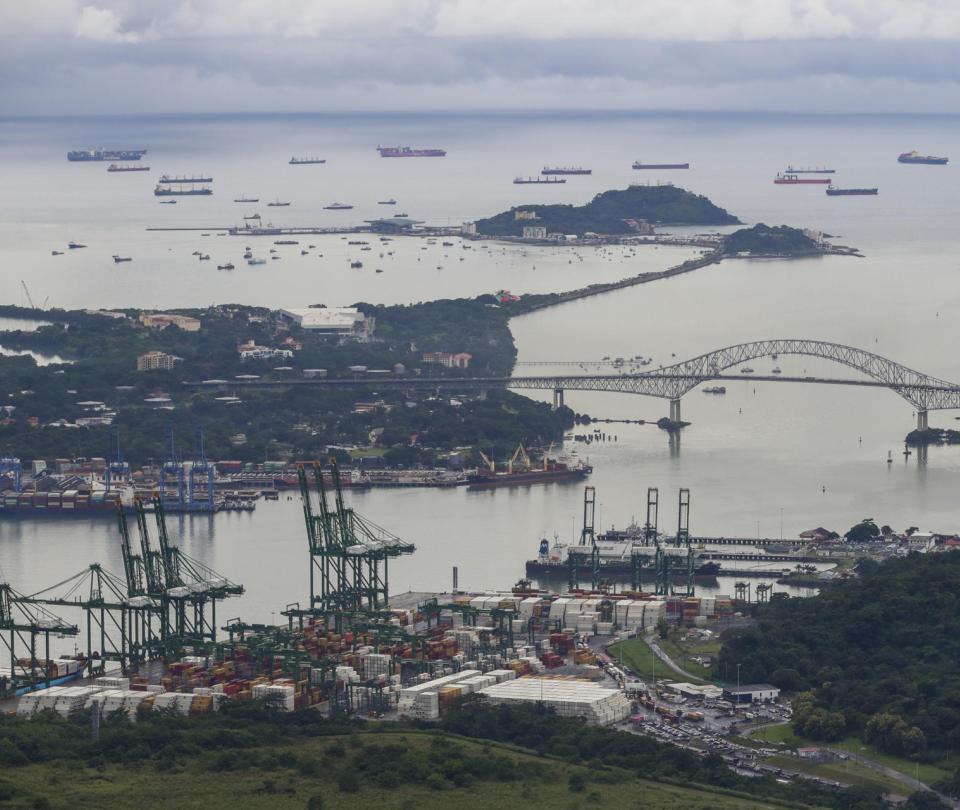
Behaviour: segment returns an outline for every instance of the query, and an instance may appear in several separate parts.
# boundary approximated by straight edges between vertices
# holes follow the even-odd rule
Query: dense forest
[[[612,235],[628,234],[636,230],[628,221],[641,220],[654,224],[699,225],[716,225],[737,224],[740,220],[701,195],[673,186],[632,186],[625,189],[602,192],[583,206],[561,205],[524,205],[476,222],[478,234],[493,236],[521,236],[524,225],[545,225],[549,233],[575,234],[580,236],[588,232]],[[517,212],[536,212],[536,221],[516,217]]]
[[[745,253],[751,254],[785,256],[804,255],[821,252],[817,242],[800,229],[784,225],[774,227],[761,223],[751,227],[738,230],[725,238],[723,251],[727,256]]]
[[[208,457],[257,461],[321,456],[329,445],[377,445],[393,464],[431,463],[446,449],[478,446],[503,457],[519,443],[549,444],[573,423],[573,413],[494,388],[481,400],[474,389],[441,394],[375,385],[333,390],[308,387],[221,390],[184,388],[182,382],[216,378],[230,381],[238,375],[301,378],[305,369],[325,368],[330,378],[351,377],[350,365],[389,370],[390,376],[508,376],[517,353],[508,325],[509,314],[490,296],[474,299],[449,300],[402,306],[356,305],[377,323],[372,342],[342,342],[307,331],[266,309],[236,306],[178,311],[201,319],[202,329],[190,333],[173,326],[160,330],[142,326],[133,310],[124,319],[57,310],[41,314],[53,323],[33,331],[10,331],[0,334],[3,347],[65,357],[69,364],[39,366],[29,357],[0,357],[0,394],[7,408],[0,426],[0,454],[12,454],[22,459],[106,456],[110,447],[109,427],[51,426],[61,420],[72,426],[78,417],[96,416],[88,402],[101,402],[114,416],[127,460],[138,465],[164,457],[164,427],[172,424],[186,458],[196,449],[191,445],[198,426],[203,426]],[[273,349],[296,343],[293,358],[240,360],[238,345],[249,340]],[[154,349],[183,358],[172,369],[136,372],[137,356]],[[473,356],[466,371],[422,362],[423,352],[466,352]],[[155,397],[169,397],[169,408],[156,408]],[[34,309],[8,314],[40,316]],[[218,399],[226,394],[237,394],[239,401]]]
[[[794,703],[793,725],[797,733],[816,739],[833,740],[855,732],[884,752],[905,756],[934,758],[960,749],[960,554],[940,553],[893,559],[866,571],[860,579],[829,586],[814,598],[791,598],[778,594],[760,609],[755,627],[725,634],[715,674],[730,673],[739,663],[743,682],[769,681],[784,689],[801,693]]]

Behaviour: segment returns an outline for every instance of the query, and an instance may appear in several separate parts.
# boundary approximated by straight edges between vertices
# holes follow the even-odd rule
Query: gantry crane
[[[594,486],[586,486],[584,490],[583,521],[579,544],[568,547],[567,561],[568,567],[568,585],[570,590],[577,590],[580,586],[580,568],[589,560],[591,575],[591,588],[596,589],[600,583],[599,549],[596,543],[595,518],[596,495]]]

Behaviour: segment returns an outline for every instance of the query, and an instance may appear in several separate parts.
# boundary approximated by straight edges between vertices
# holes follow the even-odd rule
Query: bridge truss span
[[[510,388],[607,391],[637,394],[665,398],[675,402],[698,385],[709,380],[724,379],[723,371],[759,358],[783,355],[803,355],[832,361],[862,373],[871,379],[873,385],[890,388],[911,404],[924,418],[918,425],[925,427],[925,413],[930,410],[960,408],[960,385],[925,374],[868,351],[836,343],[806,339],[772,339],[728,346],[667,367],[632,375],[513,377],[509,383]],[[811,382],[843,382],[810,378]]]

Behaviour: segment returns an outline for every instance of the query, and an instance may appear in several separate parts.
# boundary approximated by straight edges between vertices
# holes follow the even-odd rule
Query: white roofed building
[[[309,307],[303,308],[280,309],[280,313],[285,317],[295,322],[303,329],[318,333],[333,335],[346,339],[352,339],[364,342],[372,337],[375,319],[367,317],[355,307]]]

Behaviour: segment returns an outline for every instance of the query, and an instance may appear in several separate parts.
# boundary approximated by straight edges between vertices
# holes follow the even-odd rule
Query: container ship
[[[134,165],[124,165],[113,163],[112,162],[106,171],[113,173],[116,172],[133,172],[150,171],[150,166]]]
[[[580,167],[544,167],[541,172],[542,175],[591,175],[593,170]]]
[[[898,156],[898,162],[908,164],[944,165],[948,163],[948,157],[927,156],[921,155],[915,149],[914,151],[903,153]]]
[[[21,658],[17,660],[15,669],[11,670],[9,666],[0,665],[0,680],[11,680],[15,677],[19,679],[44,678],[47,673],[50,677],[49,686],[60,686],[69,683],[82,677],[89,659],[83,656],[77,656],[48,660],[41,659],[33,662],[28,658]],[[21,696],[30,692],[42,690],[48,687],[47,681],[42,681],[32,686],[24,686],[19,688],[13,693],[17,696]],[[39,664],[36,668],[31,669],[32,663]]]
[[[635,530],[613,531],[598,535],[596,543],[599,555],[600,571],[607,577],[629,577],[632,573],[632,555],[636,540],[640,535],[640,530],[634,526]],[[557,542],[551,547],[546,539],[541,539],[537,558],[526,561],[526,576],[547,578],[565,576],[568,569],[568,554],[570,546]],[[697,564],[693,571],[695,581],[702,584],[714,583],[722,570],[721,564],[713,561],[704,561]],[[655,578],[655,549],[644,545],[641,552],[649,557],[649,561],[641,566],[640,572],[643,578]],[[580,566],[581,573],[587,573],[591,563],[588,555]]]
[[[819,167],[813,168],[795,168],[789,165],[785,171],[788,174],[834,174],[836,169]]]
[[[566,178],[547,176],[545,177],[526,177],[528,178],[518,177],[514,178],[513,183],[516,184],[563,184],[567,182]]]
[[[195,188],[191,187],[189,188],[177,187],[178,188],[157,185],[153,192],[155,196],[177,196],[212,195],[213,190],[207,187]]]
[[[72,162],[99,161],[134,161],[139,160],[147,153],[147,149],[129,150],[110,150],[98,149],[96,150],[83,150],[69,151],[67,154],[67,160]]]
[[[304,157],[300,158],[292,157],[289,161],[289,165],[299,165],[322,164],[326,163],[326,159],[322,159],[314,157]]]
[[[435,148],[413,148],[408,146],[396,147],[386,147],[378,146],[377,149],[381,157],[387,158],[400,157],[441,157],[446,156],[446,150]]]
[[[689,163],[643,163],[639,161],[635,161],[631,167],[636,170],[679,169],[689,169],[690,165]]]
[[[818,184],[823,185],[830,184],[831,180],[827,178],[801,177],[795,174],[786,173],[784,174],[778,174],[774,180],[774,184],[783,184],[787,185],[804,184]]]
[[[164,174],[159,178],[158,182],[162,184],[190,184],[209,183],[213,182],[213,177],[195,176],[189,177],[185,176],[181,177],[171,176]]]
[[[825,191],[828,196],[865,196],[878,194],[878,188],[841,188],[830,185]]]
[[[102,517],[115,518],[117,513],[117,500],[121,502],[125,512],[134,513],[133,491],[131,487],[123,490],[99,491],[94,492],[75,489],[70,490],[41,492],[35,491],[7,492],[0,497],[0,517]]]

